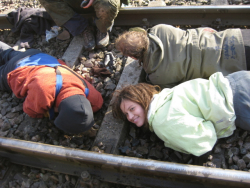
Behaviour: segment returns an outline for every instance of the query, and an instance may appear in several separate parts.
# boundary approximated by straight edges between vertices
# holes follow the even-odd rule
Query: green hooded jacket
[[[149,43],[149,47],[143,58],[143,67],[149,78],[152,84],[160,85],[163,88],[167,87],[170,88],[182,82],[196,78],[209,78],[209,76],[216,72],[222,72],[224,76],[228,75],[230,73],[242,70],[246,70],[246,66],[245,51],[242,36],[240,29],[228,29],[224,31],[218,32],[210,28],[205,28],[189,29],[186,31],[169,25],[161,24],[148,30]]]
[[[160,139],[164,141],[165,146],[180,152],[191,154],[199,156],[211,150],[219,137],[220,138],[231,136],[236,128],[235,125],[235,121],[236,117],[233,104],[233,93],[228,79],[223,76],[222,73],[218,72],[210,76],[209,80],[200,78],[188,81],[170,89],[168,88],[163,89],[159,94],[155,94],[150,104],[147,116],[150,130],[155,132],[155,133]]]

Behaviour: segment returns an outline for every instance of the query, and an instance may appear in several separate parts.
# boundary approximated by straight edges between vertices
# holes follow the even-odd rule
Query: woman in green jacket
[[[169,25],[159,24],[146,31],[142,29],[139,31],[129,31],[119,36],[116,42],[116,48],[121,51],[123,55],[131,57],[138,60],[142,64],[147,76],[146,80],[150,83],[158,85],[162,88],[166,87],[170,88],[185,81],[197,78],[209,78],[209,76],[216,72],[222,72],[224,76],[237,71],[244,70],[249,70],[250,66],[250,30],[246,29],[242,30],[238,29],[228,29],[218,32],[211,28],[204,27],[204,28],[191,29],[183,30]]]
[[[209,80],[200,78],[188,81],[181,84],[170,89],[166,88],[160,91],[159,87],[144,83],[140,83],[136,85],[130,85],[119,91],[112,105],[114,117],[127,120],[133,123],[138,127],[146,126],[157,135],[160,139],[164,141],[165,146],[184,153],[189,153],[198,156],[202,155],[211,150],[216,143],[217,139],[230,136],[237,127],[250,131],[250,94],[250,89],[249,85],[250,81],[250,71],[240,71],[230,74],[226,78],[219,72],[210,76]]]

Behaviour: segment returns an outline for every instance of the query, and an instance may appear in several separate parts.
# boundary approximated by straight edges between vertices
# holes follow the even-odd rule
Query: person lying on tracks
[[[17,98],[25,98],[23,105],[23,111],[33,118],[42,118],[48,114],[49,114],[50,119],[54,120],[54,124],[60,129],[67,133],[76,134],[89,130],[94,123],[93,112],[97,111],[102,107],[103,99],[101,95],[93,86],[67,66],[64,62],[35,49],[28,49],[26,52],[16,51],[6,44],[0,41],[0,74],[1,78],[0,85],[0,90],[4,91],[13,92]],[[57,117],[55,112],[58,112]]]
[[[136,85],[130,85],[118,90],[114,94],[114,99],[112,105],[112,113],[115,118],[125,119],[139,127],[144,127],[155,133],[160,139],[164,141],[164,145],[177,151],[200,156],[213,149],[217,139],[232,135],[237,126],[245,130],[250,131],[250,123],[249,119],[250,115],[250,89],[249,85],[250,81],[250,71],[240,71],[232,73],[225,77],[221,72],[214,73],[207,79],[199,78],[187,81],[172,88],[166,88],[160,91],[160,87],[156,85],[152,85],[147,83],[140,83]]]
[[[201,28],[183,30],[169,25],[159,24],[146,31],[141,28],[133,29],[124,33],[117,38],[115,44],[116,48],[121,51],[123,55],[131,57],[137,60],[143,67],[146,73],[146,79],[149,83],[158,85],[162,88],[170,88],[179,84],[185,81],[197,78],[203,78],[207,79],[212,74],[216,72],[222,72],[224,76],[237,71],[250,69],[250,42],[249,38],[250,34],[250,29],[228,29],[218,32],[214,29],[205,27]]]
[[[74,36],[82,34],[83,35],[85,50],[92,50],[96,47],[98,48],[102,48],[108,45],[109,41],[109,36],[108,31],[111,30],[115,19],[119,11],[121,3],[128,4],[128,0],[52,0],[39,0],[41,4],[52,18],[57,25],[65,28],[67,34],[68,32]],[[95,27],[90,26],[88,19],[79,14],[93,13],[94,11],[96,15],[94,22]],[[70,35],[66,35],[63,31],[63,34],[59,35],[57,39],[62,39]]]

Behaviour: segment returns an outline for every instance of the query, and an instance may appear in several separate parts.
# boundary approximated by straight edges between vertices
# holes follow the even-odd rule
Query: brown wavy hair
[[[148,48],[149,43],[149,39],[146,31],[127,31],[122,34],[116,39],[115,44],[116,49],[122,52],[124,56],[127,56],[136,58],[139,62],[140,66],[143,59],[144,53]]]
[[[145,126],[148,128],[147,114],[149,106],[149,105],[154,94],[156,94],[160,92],[160,87],[156,85],[152,85],[145,83],[139,83],[139,84],[127,86],[120,90],[115,91],[114,95],[114,99],[112,102],[112,113],[114,117],[120,119],[125,120],[127,119],[120,107],[121,104],[123,100],[129,100],[139,104],[144,109],[146,114],[145,121]]]

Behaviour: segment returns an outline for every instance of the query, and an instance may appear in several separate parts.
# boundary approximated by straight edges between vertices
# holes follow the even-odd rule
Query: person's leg
[[[242,128],[242,129],[250,131],[250,107],[249,109],[250,103],[250,89],[249,85],[250,81],[250,71],[238,71],[227,76],[225,77],[229,80],[233,93],[233,98],[234,108],[236,116],[235,125],[238,127]]]
[[[82,14],[86,11],[84,9],[80,7],[82,0],[73,0],[75,1],[69,0],[39,0],[49,14],[56,23],[58,26],[62,26],[66,28],[73,36],[76,36],[82,33],[88,25],[88,20],[79,14],[78,14],[80,9]]]
[[[9,59],[10,60],[17,55],[24,52],[16,51],[12,48],[6,44],[0,41],[0,90],[4,91],[8,91],[11,92],[11,90],[8,84],[7,79],[7,74],[13,70],[15,69],[16,63],[15,61],[12,61],[12,63],[9,63]]]
[[[88,25],[88,23],[87,19],[85,19],[80,15],[76,13],[75,16],[74,16],[63,25],[73,36],[77,36],[79,35],[83,37],[84,49],[90,51],[94,49],[96,45],[94,34],[94,32],[95,32],[93,27]],[[57,39],[59,37],[58,35]],[[60,38],[59,39],[60,41]]]
[[[20,52],[13,50],[14,49],[10,46],[0,41],[0,66],[2,66],[3,65],[13,57],[19,53],[20,53]]]
[[[76,36],[80,34],[86,29],[89,24],[88,25],[88,20],[80,15],[76,13],[75,13],[73,17],[72,17],[65,23],[62,25],[74,36]]]
[[[73,17],[75,13],[73,9],[63,0],[39,0],[39,1],[46,11],[51,17],[56,24],[58,26],[62,27],[63,25],[64,24]],[[57,37],[57,39],[62,40],[66,40],[70,38],[70,34],[68,30],[66,29],[67,30],[63,30]]]
[[[120,0],[95,0],[93,4],[96,14],[97,20],[96,18],[95,23],[97,27],[102,33],[106,33],[110,29],[113,24],[114,20],[118,14],[120,6]]]
[[[5,54],[7,53],[2,53],[7,50],[11,51],[10,50],[8,50],[12,48],[8,45],[0,41],[0,66],[1,66],[5,64],[5,61],[4,60],[6,55]]]
[[[114,19],[115,19],[119,11],[120,5],[120,0],[95,0],[93,4],[96,14],[95,24],[96,24],[97,29],[96,40],[96,44],[98,48],[101,48],[107,46],[109,42],[109,36],[108,31],[110,31],[111,30],[114,23]]]
[[[250,70],[250,29],[241,29],[241,31],[243,39],[245,50],[246,62],[247,66],[247,70]]]
[[[57,26],[61,26],[65,23],[72,17],[73,17],[75,13],[73,9],[63,0],[39,0],[39,1],[41,4],[46,10],[46,11],[51,16],[53,20],[57,25]]]
[[[65,40],[69,38],[71,36],[67,33],[69,32],[71,35],[76,36],[82,34],[84,38],[84,46],[86,50],[93,50],[95,47],[95,39],[93,33],[89,27],[88,26],[88,20],[76,12],[82,12],[86,11],[84,9],[80,7],[80,5],[82,1],[80,0],[73,0],[75,1],[69,0],[39,0],[41,4],[46,10],[52,18],[57,25],[57,26],[61,26],[65,28],[68,32],[64,31],[61,36],[60,33],[57,38],[60,40]]]
[[[62,0],[65,2],[74,10],[74,12],[81,14],[86,13],[94,13],[94,8],[91,6],[87,8],[83,8],[81,5],[83,1],[84,0]]]
[[[78,13],[92,12],[92,8],[90,7],[86,9],[80,7],[82,0],[77,0],[73,1],[69,0],[63,0],[76,12],[74,16],[72,17],[65,23],[62,25],[74,36],[78,36],[76,35],[82,34],[82,35],[84,39],[84,45],[85,49],[89,51],[94,49],[96,45],[99,49],[108,45],[109,41],[108,29],[110,29],[113,23],[114,18],[117,16],[119,9],[115,8],[116,7],[120,7],[120,1],[114,2],[116,3],[109,3],[115,0],[113,0],[107,1],[109,0],[95,0],[93,4],[94,8],[96,12],[97,18],[95,21],[95,23],[97,27],[96,32],[94,28],[91,27],[93,26],[88,26],[88,20],[82,17],[81,15],[77,14]],[[96,34],[95,38],[93,34],[93,33],[96,33]]]

